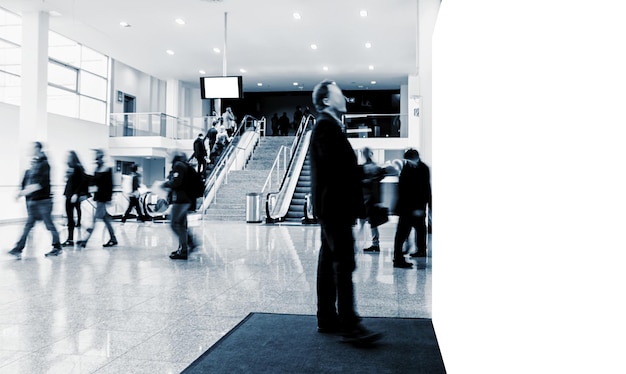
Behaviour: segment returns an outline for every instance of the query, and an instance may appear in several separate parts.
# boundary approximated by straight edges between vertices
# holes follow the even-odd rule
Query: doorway
[[[136,97],[126,94],[124,94],[123,108],[124,118],[124,129],[123,136],[135,136],[135,114],[134,116],[135,110],[135,103]]]

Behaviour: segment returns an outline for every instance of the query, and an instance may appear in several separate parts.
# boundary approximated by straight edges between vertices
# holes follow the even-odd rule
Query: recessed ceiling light
[[[246,69],[241,68],[240,71],[242,73],[246,73],[247,72]]]
[[[371,80],[371,84],[373,85],[377,84],[377,82],[373,80],[372,82]]]
[[[311,44],[311,49],[316,50],[318,47],[316,44]]]
[[[329,69],[327,66],[323,66],[323,70],[326,71],[330,70]]]
[[[371,48],[372,46],[373,45],[369,42],[366,42],[365,45],[366,48]]]
[[[206,75],[206,71],[202,70],[199,70],[199,73],[204,75],[205,73]]]
[[[132,26],[128,23],[124,21],[122,21],[118,24],[120,24],[120,26],[125,27],[130,27]]]
[[[374,66],[373,65],[369,65],[368,69],[370,70],[374,70]]]
[[[168,49],[167,51],[166,49],[166,53],[170,55],[174,55],[176,53],[172,50]]]
[[[261,87],[262,85],[263,87],[263,83],[259,82],[258,84],[257,82],[257,86]]]
[[[185,25],[186,22],[181,18],[178,18],[174,21],[178,24],[181,25]]]
[[[293,13],[293,18],[297,20],[300,20],[301,18],[301,17],[300,13],[296,12]]]
[[[361,10],[360,12],[360,16],[363,17],[367,17],[368,13],[367,10]]]
[[[213,51],[216,53],[220,53],[221,52],[219,48],[215,47],[214,49],[213,47]]]
[[[298,86],[299,83],[297,82],[293,82],[293,86]]]

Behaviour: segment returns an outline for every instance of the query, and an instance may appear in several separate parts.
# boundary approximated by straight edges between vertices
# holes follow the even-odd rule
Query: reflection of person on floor
[[[62,253],[62,249],[58,232],[53,223],[51,214],[52,210],[52,202],[50,184],[50,167],[45,154],[42,150],[42,144],[36,141],[33,145],[33,156],[30,169],[26,171],[22,182],[21,189],[17,197],[25,196],[27,209],[27,220],[20,238],[13,249],[9,253],[15,256],[19,259],[24,248],[29,234],[37,221],[43,221],[46,227],[52,236],[52,250],[44,256],[58,255]]]
[[[341,89],[332,81],[326,80],[319,83],[313,91],[313,103],[320,114],[312,131],[310,146],[312,194],[314,213],[321,225],[321,247],[319,253],[317,276],[317,286],[318,306],[317,311],[318,333],[340,333],[344,341],[357,344],[371,343],[381,338],[381,334],[370,331],[361,325],[360,318],[356,313],[352,275],[356,267],[354,249],[353,227],[358,216],[364,216],[364,211],[361,182],[361,174],[354,151],[343,132],[340,116],[346,112],[346,101]]]
[[[413,265],[404,259],[402,248],[409,235],[412,227],[416,232],[416,245],[417,251],[409,255],[412,257],[426,257],[427,252],[426,243],[427,239],[426,216],[426,209],[432,209],[432,202],[430,178],[430,172],[428,166],[421,161],[417,150],[410,149],[405,152],[404,156],[406,163],[402,169],[399,177],[398,188],[398,197],[396,204],[395,211],[399,218],[394,241],[394,267],[405,268],[409,268]]]
[[[93,232],[97,218],[104,222],[110,237],[109,241],[102,245],[105,247],[111,247],[118,244],[112,224],[112,219],[106,209],[108,203],[112,200],[113,186],[113,175],[111,167],[105,165],[104,158],[104,152],[100,149],[95,149],[96,169],[93,176],[89,178],[89,185],[95,187],[95,191],[93,199],[96,203],[96,208],[91,227],[87,229],[87,235],[85,239],[77,242],[78,247],[85,248],[89,239]]]

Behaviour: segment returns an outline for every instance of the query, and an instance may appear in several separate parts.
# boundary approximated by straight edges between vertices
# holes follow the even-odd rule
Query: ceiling
[[[406,76],[417,73],[417,0],[195,0],[0,0],[0,7],[19,13],[38,11],[55,12],[50,17],[50,29],[139,70],[163,80],[176,79],[192,86],[199,86],[199,76],[242,75],[245,92],[284,91],[310,91],[316,83],[325,78],[334,79],[344,89],[397,89],[408,81]],[[185,25],[176,24],[176,17],[185,20]],[[301,15],[300,20],[293,18],[294,11]],[[367,17],[360,16],[361,10],[367,10]],[[130,27],[119,26],[122,21],[129,23]],[[173,56],[166,53],[167,49],[174,51]],[[316,44],[318,49],[312,49],[310,44]],[[364,47],[367,42],[371,43],[371,48]]]

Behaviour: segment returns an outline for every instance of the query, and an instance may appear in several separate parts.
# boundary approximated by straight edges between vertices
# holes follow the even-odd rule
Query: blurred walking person
[[[69,150],[67,163],[68,169],[66,175],[67,180],[64,191],[65,201],[65,207],[67,219],[68,235],[67,240],[61,246],[74,246],[73,236],[75,227],[80,228],[81,224],[82,213],[80,205],[87,195],[87,182],[84,168],[79,159],[75,151]],[[74,211],[76,211],[76,222],[74,219]]]
[[[62,253],[62,247],[60,241],[59,234],[52,220],[52,196],[50,186],[50,167],[46,156],[42,149],[42,143],[38,142],[33,142],[33,156],[30,169],[26,171],[21,184],[21,189],[16,198],[24,196],[26,200],[27,212],[27,220],[20,238],[13,249],[9,253],[20,259],[22,252],[25,247],[28,235],[37,221],[43,221],[47,229],[52,234],[52,250],[44,255],[47,256],[56,256]]]
[[[87,235],[85,239],[77,242],[78,246],[85,248],[93,232],[95,225],[97,219],[103,220],[110,236],[109,241],[102,245],[105,247],[111,247],[118,244],[112,224],[112,219],[106,209],[108,203],[112,200],[113,186],[113,175],[111,167],[105,165],[104,158],[104,152],[100,149],[95,149],[95,159],[97,167],[93,176],[89,178],[89,186],[95,186],[94,199],[96,203],[96,208],[91,227],[87,229]]]
[[[189,254],[196,246],[191,232],[188,228],[188,224],[187,215],[196,199],[191,198],[188,192],[189,188],[189,176],[191,166],[185,162],[187,156],[182,152],[175,152],[172,158],[172,168],[168,180],[162,184],[162,188],[171,190],[171,204],[170,219],[172,231],[177,235],[179,243],[178,249],[170,254],[170,259],[177,260],[187,260]]]

